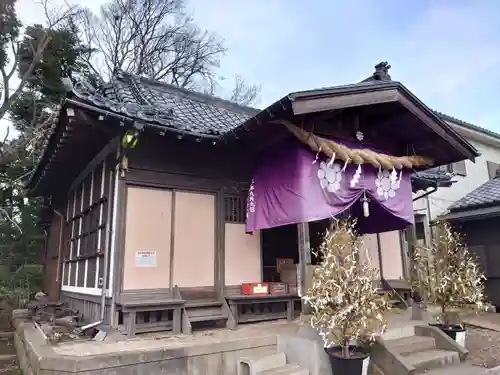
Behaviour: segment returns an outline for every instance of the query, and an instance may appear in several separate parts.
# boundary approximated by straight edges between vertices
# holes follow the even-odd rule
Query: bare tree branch
[[[0,108],[0,120],[4,117],[6,113],[9,109],[13,101],[17,99],[31,76],[36,66],[40,60],[45,49],[50,41],[50,37],[45,33],[43,33],[40,40],[37,48],[34,54],[31,62],[28,68],[22,77],[20,83],[14,92],[10,96],[8,95],[9,87],[9,83],[7,75],[5,73],[2,67],[2,77],[4,80],[4,91],[7,91],[7,96],[6,94],[5,99]]]
[[[256,85],[250,85],[246,84],[242,77],[239,75],[235,75],[235,85],[233,89],[232,94],[229,100],[243,105],[250,105],[254,103],[261,91],[261,87]]]
[[[109,4],[103,6],[98,17],[87,10],[85,17],[83,34],[92,46],[100,51],[104,62],[106,73],[100,75],[109,77],[116,69],[185,87],[195,87],[198,80],[211,79],[214,69],[219,66],[219,60],[225,51],[221,39],[196,27],[185,13],[183,0],[111,0]]]
[[[22,230],[17,223],[9,214],[5,209],[0,207],[0,214],[16,228],[21,234],[23,233]]]

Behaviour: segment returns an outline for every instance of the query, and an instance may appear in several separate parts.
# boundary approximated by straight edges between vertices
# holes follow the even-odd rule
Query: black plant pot
[[[354,346],[350,346],[349,349],[351,356],[349,357],[344,357],[342,351],[342,347],[334,346],[336,347],[325,348],[326,353],[328,354],[331,366],[332,372],[334,375],[338,374],[345,375],[367,375],[369,365],[370,355],[369,351],[365,348]]]
[[[465,346],[465,340],[466,330],[463,326],[457,325],[443,326],[445,325],[439,324],[430,324],[431,326],[435,326],[441,330],[447,335],[454,340],[459,344],[463,346]]]

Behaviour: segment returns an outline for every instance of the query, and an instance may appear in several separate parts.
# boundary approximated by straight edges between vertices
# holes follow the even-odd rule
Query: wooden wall
[[[44,269],[43,290],[51,300],[59,300],[59,295],[61,283],[61,272],[59,256],[59,249],[62,244],[63,240],[62,234],[63,228],[61,221],[65,220],[55,213],[52,216],[51,226],[47,228],[47,236],[45,252]]]
[[[66,292],[62,291],[60,299],[67,304],[68,307],[77,310],[82,315],[85,323],[92,323],[100,320],[101,312],[101,296],[91,296],[78,293]],[[110,323],[111,298],[106,298],[104,321],[107,325]]]
[[[171,252],[170,263],[163,266],[162,275],[156,281],[162,281],[163,288],[167,289],[178,284],[184,297],[192,292],[198,296],[216,295],[222,293],[226,273],[225,240],[225,228],[227,223],[236,224],[244,224],[245,220],[246,196],[251,179],[251,164],[247,155],[239,150],[224,150],[224,145],[214,145],[209,141],[180,140],[173,137],[162,137],[145,133],[141,137],[138,145],[129,155],[129,169],[123,180],[124,186],[121,191],[126,195],[135,194],[137,188],[148,189],[160,189],[164,193],[157,193],[163,196],[171,195],[172,203],[170,208],[163,204],[172,214],[170,221],[165,219],[164,227],[171,223],[171,228],[165,228],[161,234],[158,227],[151,235],[157,238],[157,243],[150,243],[137,237],[142,226],[146,232],[147,217],[141,223],[137,218],[138,213],[129,216],[130,210],[141,211],[145,210],[127,198],[121,200],[125,206],[121,208],[120,217],[128,219],[121,223],[120,241],[117,249],[119,262],[118,269],[123,270],[119,282],[121,286],[120,292],[133,289],[137,292],[161,288],[155,283],[145,283],[139,280],[136,273],[145,271],[130,266],[137,250],[145,250],[149,247]],[[151,216],[159,214],[159,209],[143,201],[145,205],[156,211]],[[173,239],[169,244],[166,238],[168,234]],[[164,280],[167,276],[171,277],[168,284]],[[242,236],[252,236],[244,233],[243,228]],[[135,241],[136,245],[128,246]],[[131,227],[132,220],[135,224]]]
[[[362,261],[367,263],[373,268],[378,270],[383,278],[387,280],[397,280],[404,279],[404,274],[402,254],[401,243],[401,235],[399,231],[391,231],[375,234],[368,234],[363,236],[363,248],[360,256]]]
[[[500,226],[500,217],[495,217],[479,220],[472,220],[464,223],[456,228],[465,236],[468,248],[476,257],[487,279],[485,283],[487,297],[491,303],[500,307],[500,234],[499,228]]]

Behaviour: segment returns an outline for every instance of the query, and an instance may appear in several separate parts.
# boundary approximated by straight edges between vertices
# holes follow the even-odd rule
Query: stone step
[[[225,316],[221,314],[217,314],[219,315],[214,315],[200,316],[190,317],[189,319],[191,323],[198,322],[204,322],[221,320],[225,320],[229,319]]]
[[[397,327],[389,328],[382,334],[382,338],[387,341],[388,340],[398,339],[401,338],[405,337],[414,336],[415,334],[415,329],[413,325],[405,325],[401,327]]]
[[[13,340],[9,338],[0,338],[0,355],[16,354],[15,353],[15,348],[13,342]]]
[[[0,369],[0,374],[3,375],[18,375],[22,374],[21,370],[17,367],[8,367],[10,368]]]
[[[301,366],[297,365],[289,364],[287,364],[282,366],[257,373],[257,375],[309,375],[309,371],[305,368]]]
[[[265,356],[253,357],[242,357],[238,359],[237,364],[237,375],[256,375],[264,371],[274,369],[286,365],[286,356],[283,352],[279,352],[274,354]]]
[[[488,373],[488,369],[482,367],[464,364],[449,366],[444,368],[432,370],[425,373],[425,375],[482,375]]]
[[[0,334],[0,338],[4,338],[11,339],[13,338],[13,332],[11,331],[1,331]]]
[[[436,349],[431,349],[418,352],[411,353],[403,356],[415,369],[417,373],[425,373],[431,370],[443,368],[448,366],[460,364],[460,358],[458,352]]]
[[[0,354],[0,373],[2,368],[7,368],[17,365],[17,356],[14,354]]]
[[[409,336],[396,339],[388,340],[385,342],[388,347],[393,350],[402,355],[436,348],[436,344],[435,339],[431,337],[421,336]]]

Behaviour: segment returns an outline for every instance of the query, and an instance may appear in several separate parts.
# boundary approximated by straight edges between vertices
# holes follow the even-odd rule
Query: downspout
[[[109,254],[112,229],[112,212],[116,202],[114,201],[115,197],[115,193],[116,185],[114,190],[113,188],[113,181],[115,177],[116,173],[115,171],[115,175],[111,174],[109,180],[109,192],[107,208],[107,216],[105,236],[104,259],[104,264],[103,281],[101,289],[101,302],[100,321],[104,322],[105,315],[106,297],[106,292],[108,281],[110,257]],[[111,192],[113,192],[113,199],[111,199]]]

